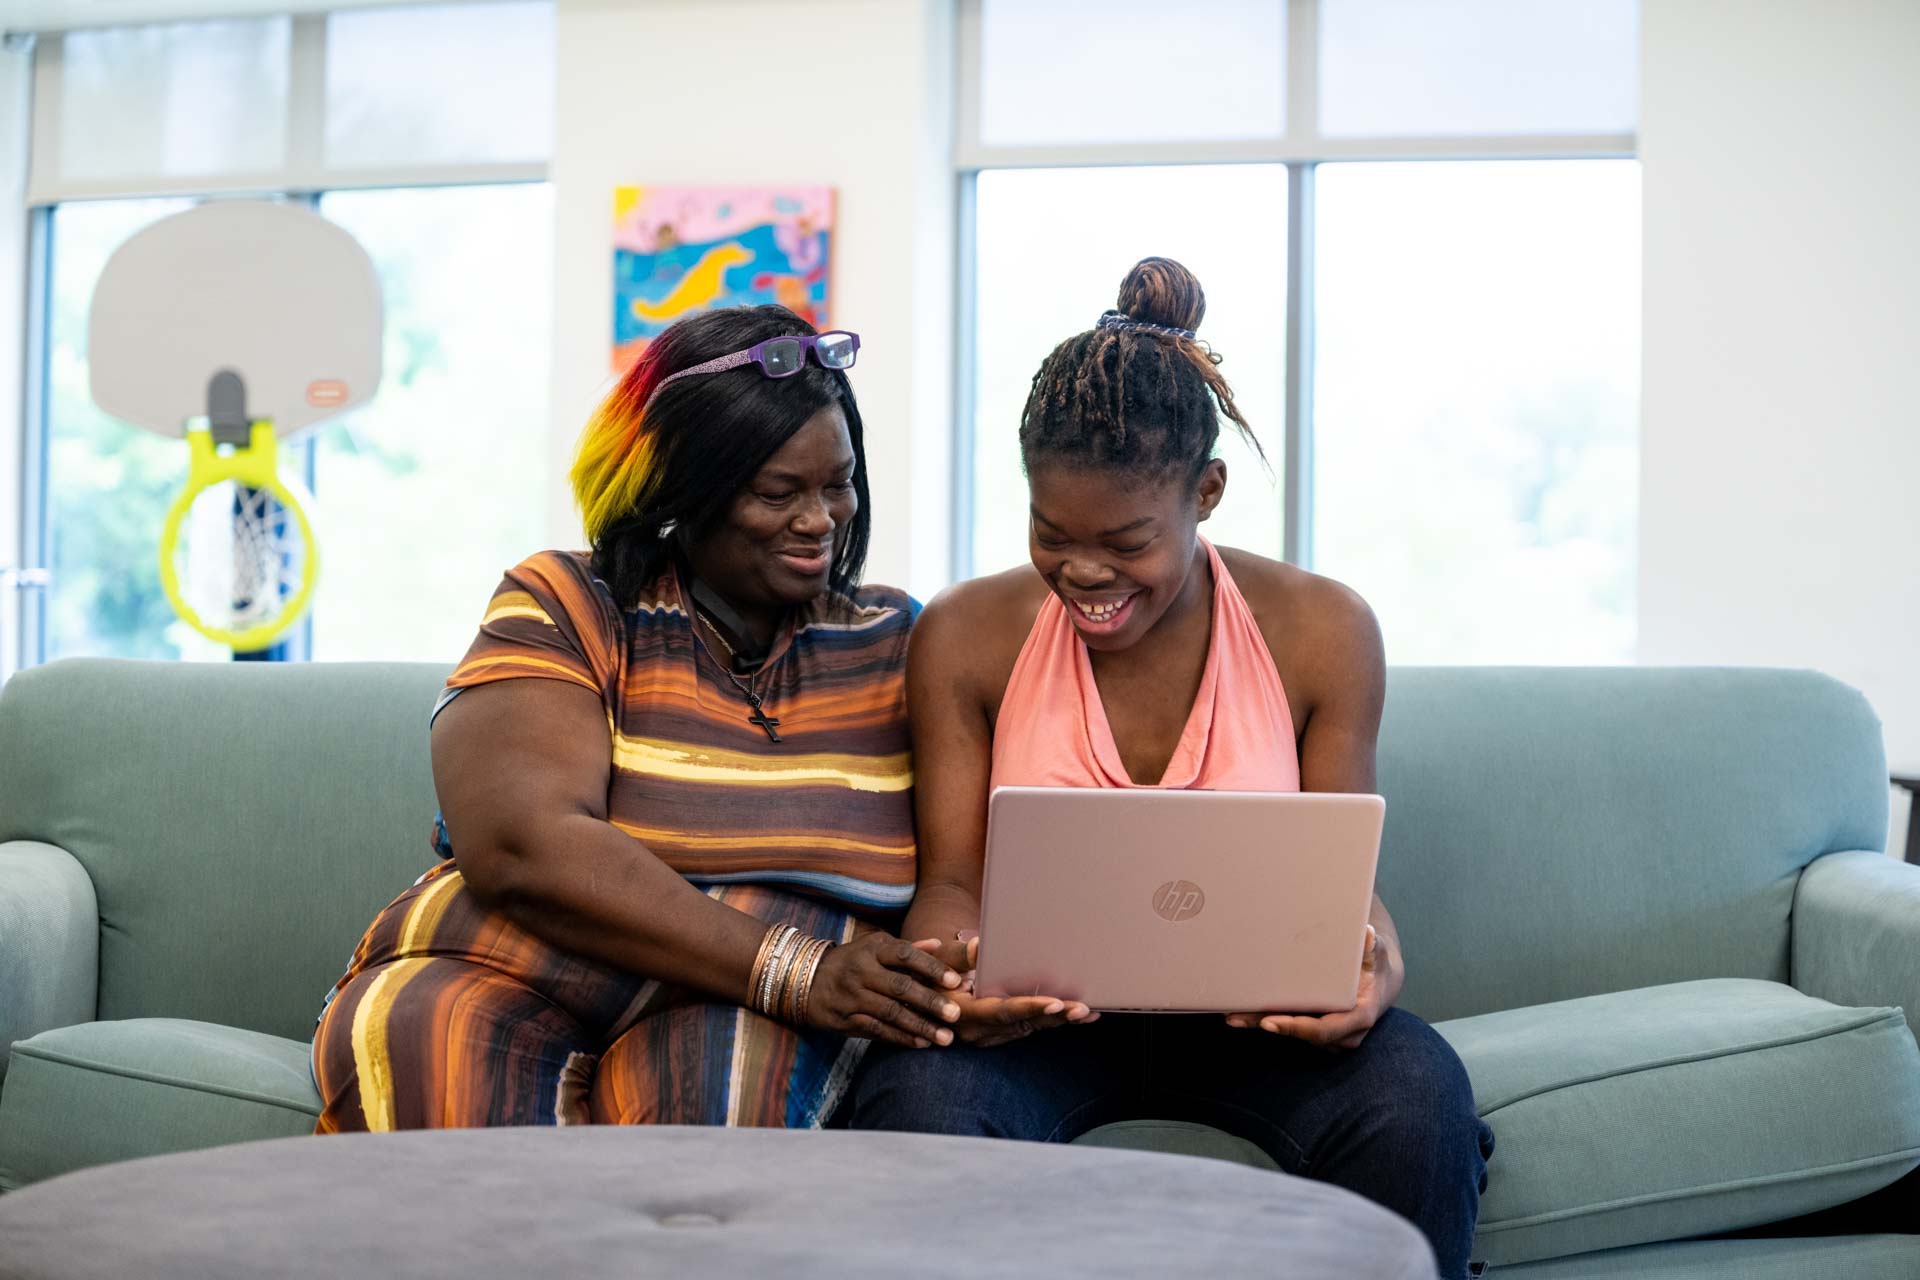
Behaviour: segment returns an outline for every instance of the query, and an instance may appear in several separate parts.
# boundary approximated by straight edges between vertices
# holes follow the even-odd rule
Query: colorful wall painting
[[[818,328],[827,326],[834,190],[830,187],[703,187],[625,186],[614,189],[614,370],[625,371],[653,337],[680,317],[712,307],[765,303],[786,305]]]

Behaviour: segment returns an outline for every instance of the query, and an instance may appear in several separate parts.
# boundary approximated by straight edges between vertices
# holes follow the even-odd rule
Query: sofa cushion
[[[1814,1277],[1835,1280],[1911,1280],[1920,1274],[1920,1237],[1896,1234],[1667,1242],[1587,1254],[1499,1269],[1497,1280],[1807,1280]]]
[[[96,891],[99,916],[97,1018],[188,1018],[308,1040],[322,1003],[372,918],[436,860],[428,842],[435,806],[425,720],[446,675],[445,665],[149,662],[68,659],[20,672],[0,687],[0,839],[39,840],[65,849],[83,866]]]
[[[1111,1123],[1095,1128],[1074,1141],[1083,1145],[1215,1158],[1277,1172],[1279,1167],[1272,1157],[1251,1141],[1206,1125],[1178,1120],[1136,1119]]]
[[[242,1141],[310,1134],[321,1105],[311,1078],[308,1045],[270,1035],[205,1023],[167,1019],[88,1022],[47,1032],[15,1044],[0,1098],[0,1189],[12,1189],[78,1168],[114,1161]]]
[[[1731,1230],[1831,1207],[1876,1190],[1920,1164],[1920,1052],[1898,1008],[1841,1008],[1771,982],[1722,978],[1620,992],[1459,1019],[1436,1027],[1458,1050],[1473,1082],[1479,1112],[1495,1131],[1497,1145],[1481,1207],[1476,1255],[1498,1265]]]

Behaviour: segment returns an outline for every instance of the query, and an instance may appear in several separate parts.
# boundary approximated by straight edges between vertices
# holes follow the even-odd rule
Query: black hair
[[[855,461],[852,483],[858,502],[856,513],[837,539],[829,590],[848,596],[860,582],[869,545],[871,521],[862,421],[846,373],[821,367],[809,355],[798,374],[770,380],[756,364],[661,384],[669,375],[774,337],[816,334],[812,325],[784,306],[761,305],[715,309],[676,322],[654,338],[590,422],[573,470],[574,489],[590,528],[592,571],[608,584],[621,608],[630,608],[676,557],[684,564],[686,548],[715,531],[736,497],[768,459],[821,410],[838,404],[845,417]]]
[[[1221,359],[1194,336],[1205,313],[1205,298],[1198,279],[1179,262],[1151,256],[1134,265],[1121,284],[1117,310],[1108,312],[1097,326],[1059,343],[1035,374],[1021,418],[1019,433],[1023,462],[1030,472],[1037,461],[1054,459],[1113,468],[1141,476],[1184,472],[1196,484],[1213,452],[1224,413],[1264,460],[1265,454],[1234,401],[1232,390],[1216,367]]]

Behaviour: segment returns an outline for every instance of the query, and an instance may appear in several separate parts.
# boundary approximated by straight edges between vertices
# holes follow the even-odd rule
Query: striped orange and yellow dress
[[[912,897],[916,866],[904,670],[913,601],[883,586],[823,597],[796,615],[789,639],[758,679],[767,714],[778,719],[779,744],[747,719],[748,704],[695,634],[676,573],[665,573],[634,608],[621,609],[582,553],[543,552],[506,573],[476,637],[435,710],[466,688],[502,679],[551,679],[581,684],[600,693],[613,731],[608,820],[712,896],[761,918],[844,940],[897,919]],[[702,1123],[807,1127],[822,1124],[839,1103],[866,1042],[796,1029],[741,1008],[582,957],[480,905],[466,888],[457,863],[458,834],[436,819],[433,842],[442,859],[374,920],[321,1014],[312,1057],[324,1106],[318,1132],[541,1123]]]

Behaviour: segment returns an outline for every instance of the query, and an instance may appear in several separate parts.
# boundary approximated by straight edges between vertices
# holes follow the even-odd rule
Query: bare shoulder
[[[943,590],[924,606],[913,631],[909,662],[910,675],[962,682],[996,705],[1049,587],[1029,564],[1005,571],[963,582]]]
[[[1310,701],[1337,693],[1381,688],[1385,679],[1382,634],[1372,609],[1357,591],[1335,579],[1237,549],[1219,548],[1221,557],[1253,613],[1291,696],[1307,695]]]
[[[1287,624],[1287,630],[1302,634],[1321,634],[1356,641],[1372,636],[1377,644],[1379,629],[1373,611],[1357,591],[1336,580],[1286,563],[1233,548],[1217,548],[1228,569],[1265,631],[1269,619]]]

